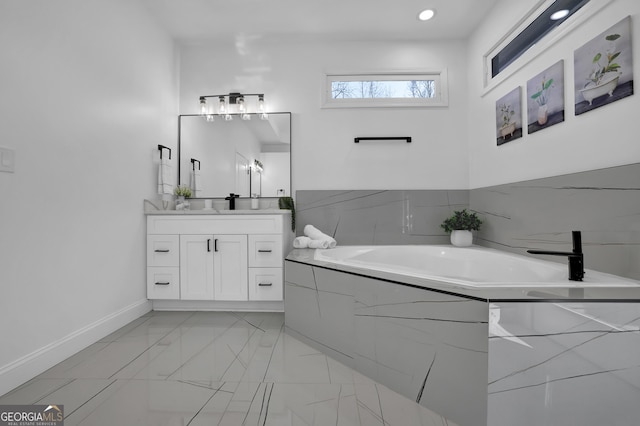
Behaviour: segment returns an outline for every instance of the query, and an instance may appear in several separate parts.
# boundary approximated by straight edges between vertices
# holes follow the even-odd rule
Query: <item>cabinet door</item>
[[[244,301],[248,300],[247,235],[215,235],[214,269],[215,273],[214,284],[214,299],[228,301]]]
[[[212,235],[180,235],[180,298],[183,300],[213,300],[214,296],[214,239]]]

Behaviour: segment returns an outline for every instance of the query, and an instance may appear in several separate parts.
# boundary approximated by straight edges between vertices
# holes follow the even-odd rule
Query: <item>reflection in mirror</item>
[[[215,115],[215,122],[207,121],[202,115],[180,115],[179,120],[179,184],[196,186],[193,198],[216,198],[225,197],[232,193],[238,194],[242,197],[249,197],[253,194],[263,197],[291,196],[290,182],[291,112],[269,113],[268,120],[260,120],[257,115],[251,114],[251,120],[242,120],[239,115],[233,115],[233,120],[227,121]]]

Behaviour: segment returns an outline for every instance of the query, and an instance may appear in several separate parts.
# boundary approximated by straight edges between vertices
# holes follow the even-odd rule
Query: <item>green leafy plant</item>
[[[540,106],[546,105],[549,99],[549,95],[554,81],[553,79],[545,80],[545,77],[543,77],[540,88],[540,90],[532,95],[531,99],[535,100]]]
[[[291,210],[291,225],[292,231],[296,232],[295,231],[295,209],[294,202],[293,198],[289,197],[280,197],[278,201],[279,207],[281,209],[286,209]]]
[[[465,208],[461,211],[454,211],[454,214],[450,217],[444,220],[441,226],[448,234],[455,230],[473,230],[478,231],[483,222],[477,217],[476,213],[469,213]]]
[[[186,198],[190,198],[192,195],[192,191],[190,187],[183,185],[178,185],[174,190],[174,194],[177,196],[183,196]]]
[[[587,78],[588,82],[585,87],[591,83],[595,85],[599,85],[604,77],[607,73],[619,71],[620,65],[614,61],[621,53],[621,51],[613,53],[615,50],[615,41],[621,37],[619,34],[609,34],[604,39],[610,42],[610,47],[606,52],[607,62],[604,66],[600,64],[603,54],[599,52],[595,55],[592,61],[595,67]]]
[[[511,119],[515,113],[514,109],[512,108],[510,104],[503,104],[499,105],[502,122],[501,128],[505,128],[509,126],[511,123]]]

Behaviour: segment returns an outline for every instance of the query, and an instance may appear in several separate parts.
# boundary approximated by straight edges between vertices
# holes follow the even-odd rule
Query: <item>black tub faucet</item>
[[[582,281],[584,276],[584,256],[582,251],[581,232],[579,231],[572,231],[572,238],[573,248],[572,252],[562,252],[538,250],[527,250],[528,253],[535,254],[561,256],[568,256],[569,265],[569,280],[576,281]]]

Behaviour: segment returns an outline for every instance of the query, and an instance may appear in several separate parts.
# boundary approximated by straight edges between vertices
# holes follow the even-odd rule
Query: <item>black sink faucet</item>
[[[235,199],[239,197],[239,195],[238,194],[230,193],[228,197],[227,197],[224,199],[229,201],[229,210],[235,210]]]
[[[576,281],[582,281],[584,276],[584,258],[582,250],[581,235],[581,231],[572,231],[573,252],[562,252],[538,250],[527,250],[528,253],[535,254],[561,256],[567,256],[569,263],[569,280]]]

